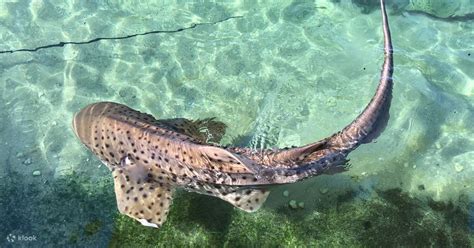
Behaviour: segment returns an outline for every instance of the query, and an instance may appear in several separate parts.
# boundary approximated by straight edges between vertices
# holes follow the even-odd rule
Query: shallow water
[[[3,145],[0,154],[0,246],[76,246],[83,247],[128,244],[233,246],[261,245],[266,246],[372,246],[387,245],[459,247],[474,245],[474,54],[474,23],[469,14],[474,12],[468,1],[460,1],[459,6],[427,4],[431,1],[396,1],[388,7],[395,56],[394,91],[390,120],[387,128],[376,142],[362,146],[350,155],[352,168],[346,173],[313,178],[297,184],[275,187],[263,208],[255,214],[244,213],[210,197],[180,192],[174,203],[169,220],[161,230],[143,228],[131,219],[120,217],[116,208],[112,180],[106,168],[79,143],[71,129],[72,114],[88,104],[99,101],[116,101],[161,118],[183,117],[192,119],[215,117],[229,126],[223,144],[243,145],[257,148],[302,145],[327,136],[343,128],[364,108],[375,90],[383,57],[380,15],[377,4],[354,4],[349,1],[272,1],[257,3],[249,1],[211,3],[206,1],[190,3],[186,1],[125,1],[115,2],[73,1],[69,2],[32,0],[0,2],[0,93],[0,138]],[[145,34],[128,38],[85,42],[101,37],[126,37],[135,34]],[[288,205],[292,200],[305,206],[294,209]],[[66,41],[84,43],[46,47]],[[7,52],[21,49],[43,48],[33,51]],[[165,33],[144,33],[158,30],[178,31]]]

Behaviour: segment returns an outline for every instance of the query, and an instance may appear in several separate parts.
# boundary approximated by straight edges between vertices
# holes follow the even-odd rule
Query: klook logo
[[[12,234],[10,233],[6,238],[9,243],[22,242],[28,242],[37,241],[37,239],[36,235],[18,235]]]

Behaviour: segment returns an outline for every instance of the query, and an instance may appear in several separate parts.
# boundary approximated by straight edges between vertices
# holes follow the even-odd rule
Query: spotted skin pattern
[[[182,118],[161,120],[118,103],[102,102],[91,104],[75,114],[73,121],[73,129],[82,143],[107,165],[112,172],[118,208],[120,212],[137,220],[144,225],[159,228],[166,219],[175,189],[179,188],[220,198],[245,211],[252,212],[258,210],[265,201],[269,193],[268,187],[277,184],[288,184],[325,173],[346,171],[347,155],[361,144],[367,143],[378,137],[385,127],[388,120],[392,91],[393,58],[390,32],[383,0],[381,2],[384,43],[384,62],[378,87],[375,94],[363,112],[351,123],[340,131],[322,140],[300,147],[280,149],[265,149],[255,150],[243,147],[221,147],[217,145],[225,130],[226,125],[213,119],[193,121]]]

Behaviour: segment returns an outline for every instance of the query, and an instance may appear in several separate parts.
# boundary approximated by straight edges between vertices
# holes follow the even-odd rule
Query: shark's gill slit
[[[73,128],[80,141],[102,160],[112,172],[118,208],[120,212],[137,220],[144,225],[159,228],[166,219],[175,189],[179,188],[220,198],[245,211],[252,212],[258,210],[265,201],[269,193],[268,186],[278,184],[287,184],[325,173],[344,172],[348,154],[362,144],[369,142],[380,135],[387,123],[392,94],[393,52],[389,27],[383,0],[380,0],[384,41],[384,60],[379,84],[374,96],[361,114],[345,128],[329,137],[304,146],[288,149],[255,149],[239,147],[221,147],[215,144],[219,142],[225,131],[226,125],[214,119],[188,120],[183,118],[169,119],[157,119],[118,103],[102,102],[91,104],[74,115]]]

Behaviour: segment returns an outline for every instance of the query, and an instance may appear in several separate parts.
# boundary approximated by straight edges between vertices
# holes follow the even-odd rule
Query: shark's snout
[[[105,113],[110,106],[110,103],[106,102],[101,102],[97,103],[91,104],[82,109],[76,113],[74,115],[72,123],[73,129],[76,135],[83,143],[87,143],[91,137],[91,133],[92,127],[94,120],[97,120],[97,117]]]
[[[77,137],[80,138],[78,131],[78,122],[80,118],[79,117],[80,112],[78,112],[74,114],[73,120],[72,122],[73,130]]]

